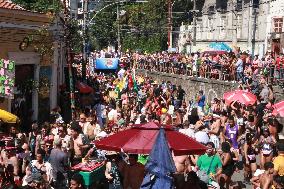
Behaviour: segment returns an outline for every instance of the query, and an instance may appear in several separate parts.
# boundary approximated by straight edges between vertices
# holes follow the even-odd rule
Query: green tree
[[[14,3],[19,5],[28,10],[40,12],[46,13],[49,12],[56,12],[60,11],[61,5],[61,1],[59,0],[12,0]]]

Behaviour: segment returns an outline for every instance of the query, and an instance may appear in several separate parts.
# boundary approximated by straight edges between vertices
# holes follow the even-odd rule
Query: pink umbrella
[[[252,105],[256,102],[257,98],[256,95],[253,94],[249,92],[242,90],[235,90],[237,91],[233,91],[224,93],[223,97],[225,101],[227,104],[231,104],[234,101],[236,101],[242,104],[247,105]]]
[[[278,116],[284,117],[284,101],[280,101],[282,102],[279,102],[273,105],[274,110],[273,110],[272,114],[275,116],[280,115]]]

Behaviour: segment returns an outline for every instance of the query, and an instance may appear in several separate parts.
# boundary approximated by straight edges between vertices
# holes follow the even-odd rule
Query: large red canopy
[[[130,129],[122,131],[96,142],[96,148],[111,151],[116,151],[120,152],[122,150],[127,153],[140,154],[150,154],[153,145],[159,132],[159,130],[162,126],[165,130],[166,136],[170,149],[173,150],[175,155],[203,154],[206,150],[206,147],[195,140],[177,131],[175,131],[173,127],[169,126],[162,125],[158,125],[153,122],[142,125],[136,125]]]

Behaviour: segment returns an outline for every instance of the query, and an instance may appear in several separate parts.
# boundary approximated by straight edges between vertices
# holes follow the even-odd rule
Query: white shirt
[[[193,129],[189,128],[185,129],[181,129],[178,131],[192,138],[195,138],[195,134]]]
[[[199,131],[195,133],[195,137],[196,141],[201,142],[199,143],[207,144],[210,140],[208,134],[204,131]]]
[[[122,69],[118,72],[118,78],[122,79],[124,75],[125,71],[126,70]]]
[[[108,117],[109,121],[112,121],[117,119],[117,110],[113,109],[108,113]]]

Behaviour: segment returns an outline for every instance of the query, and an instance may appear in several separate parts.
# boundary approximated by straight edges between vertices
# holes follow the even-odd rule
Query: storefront
[[[53,42],[54,36],[53,30],[54,26],[50,23],[52,19],[47,15],[23,10],[22,8],[7,1],[5,5],[0,3],[0,55],[0,59],[11,60],[15,61],[15,92],[14,99],[0,97],[0,108],[19,114],[22,119],[33,120],[45,120],[51,108],[57,107],[57,91],[59,85],[62,84],[64,76],[61,67],[63,67],[63,57],[58,56],[62,54],[62,47],[58,46],[58,42]],[[50,34],[50,44],[52,44],[52,50],[50,55],[46,56],[42,54],[35,48],[32,39],[36,37],[40,37],[39,31],[43,26],[47,28]]]

